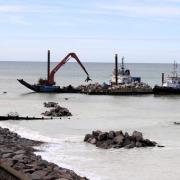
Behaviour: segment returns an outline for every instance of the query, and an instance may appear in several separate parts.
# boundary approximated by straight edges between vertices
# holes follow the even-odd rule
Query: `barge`
[[[97,83],[91,84],[81,85],[77,87],[74,87],[70,85],[65,87],[56,86],[55,84],[54,77],[55,74],[60,68],[63,65],[71,58],[75,58],[78,63],[87,75],[86,81],[87,81],[91,80],[88,73],[85,68],[80,61],[75,53],[70,53],[53,69],[50,73],[50,51],[48,51],[48,69],[47,78],[46,80],[42,79],[41,78],[37,84],[31,84],[22,79],[18,79],[19,83],[20,83],[27,88],[35,92],[42,93],[79,93],[93,95],[126,95],[147,94],[151,94],[153,93],[152,89],[148,84],[141,82],[141,77],[135,77],[131,76],[130,71],[129,69],[125,69],[124,60],[124,56],[120,65],[120,69],[118,66],[118,56],[116,53],[115,58],[115,68],[113,72],[111,80],[109,84],[104,83],[102,84]]]
[[[42,93],[53,93],[70,92],[76,92],[76,90],[75,89],[71,89],[69,85],[69,88],[60,88],[60,86],[57,86],[55,85],[56,83],[54,79],[55,73],[65,64],[70,60],[68,59],[74,58],[80,66],[84,71],[86,73],[87,77],[85,81],[87,82],[91,80],[87,71],[83,64],[81,62],[76,54],[72,52],[70,53],[63,59],[50,71],[50,52],[48,49],[48,53],[47,70],[47,79],[44,79],[40,78],[38,83],[36,84],[31,84],[22,79],[17,79],[22,85],[31,90],[35,92]]]

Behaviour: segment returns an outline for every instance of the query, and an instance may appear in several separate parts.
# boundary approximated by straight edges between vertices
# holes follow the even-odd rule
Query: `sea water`
[[[18,133],[24,137],[47,142],[47,143],[38,148],[44,151],[37,153],[47,160],[55,163],[63,167],[71,169],[80,175],[95,180],[154,180],[158,179],[169,180],[176,180],[180,179],[180,126],[172,124],[175,121],[180,121],[180,96],[161,96],[147,95],[125,96],[100,96],[77,94],[44,94],[34,93],[30,90],[22,86],[16,79],[21,78],[32,84],[37,82],[40,77],[46,77],[46,63],[18,62],[0,62],[0,114],[5,115],[10,112],[17,112],[23,116],[34,116],[41,117],[41,113],[47,110],[43,105],[43,102],[52,101],[58,102],[62,106],[67,107],[73,115],[70,119],[66,118],[50,120],[28,121],[1,121],[0,126],[9,128]],[[97,128],[103,131],[116,130],[121,130],[131,133],[135,130],[141,131],[144,137],[157,142],[166,147],[162,148],[155,147],[151,148],[117,149],[104,150],[83,142],[85,134],[90,133]],[[168,64],[126,64],[126,67],[130,69],[133,76],[140,76],[143,81],[153,86],[156,84],[161,84],[161,73],[165,72],[166,76],[172,69],[172,65]],[[75,63],[68,63],[55,75],[55,79],[58,85],[62,86],[71,84],[75,86],[84,83],[86,76],[80,67]],[[92,83],[99,82],[109,82],[114,65],[110,63],[84,63],[92,79]],[[52,63],[53,68],[56,63]]]

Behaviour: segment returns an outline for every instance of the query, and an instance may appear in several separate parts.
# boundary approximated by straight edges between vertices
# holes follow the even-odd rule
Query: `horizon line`
[[[163,62],[165,63],[161,62],[125,62],[125,64],[173,64],[173,62]],[[0,63],[3,62],[10,62],[25,63],[48,63],[45,61],[16,61],[8,60],[6,61],[0,61]],[[112,64],[116,63],[114,61],[110,62],[111,61],[106,62],[94,61],[93,62],[87,61],[88,62],[80,61],[83,63],[103,63],[108,64]],[[51,63],[57,63],[61,61],[59,61],[51,61]],[[78,63],[76,62],[67,62],[70,63]],[[121,63],[120,61],[119,64]],[[179,64],[180,64],[180,63],[176,63]]]

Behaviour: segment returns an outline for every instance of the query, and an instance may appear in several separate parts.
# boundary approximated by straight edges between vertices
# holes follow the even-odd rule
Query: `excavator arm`
[[[53,85],[55,84],[54,77],[56,72],[66,63],[67,63],[70,58],[74,58],[78,63],[84,71],[86,73],[87,77],[85,81],[87,81],[87,82],[91,80],[87,71],[79,59],[75,53],[70,53],[58,64],[57,65],[50,73],[50,75],[48,81],[48,85]]]

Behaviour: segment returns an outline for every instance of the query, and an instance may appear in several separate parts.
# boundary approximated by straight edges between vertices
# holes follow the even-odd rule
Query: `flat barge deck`
[[[93,84],[79,88],[81,93],[92,95],[132,95],[149,94],[153,94],[153,91],[151,87],[147,85],[148,86],[114,86],[104,87],[100,85],[95,85]]]
[[[81,85],[77,87],[74,87],[70,85],[61,88],[60,86],[55,86],[53,91],[53,87],[52,85],[49,89],[45,86],[41,87],[38,85],[31,85],[22,79],[17,81],[19,81],[19,82],[28,88],[36,92],[41,93],[78,93],[92,95],[127,95],[146,94],[153,94],[153,89],[149,86],[145,84],[133,85],[128,86],[124,85],[119,85],[115,86],[105,85],[105,86],[98,83],[85,85]]]

